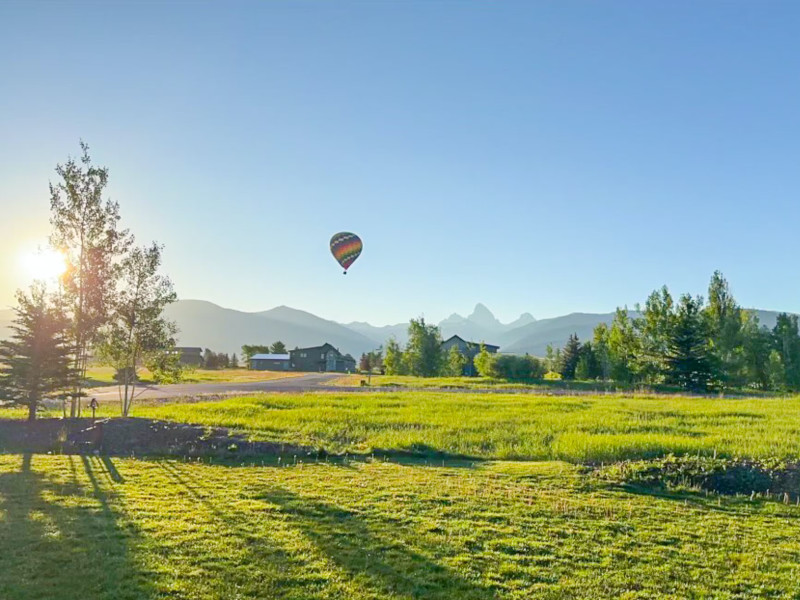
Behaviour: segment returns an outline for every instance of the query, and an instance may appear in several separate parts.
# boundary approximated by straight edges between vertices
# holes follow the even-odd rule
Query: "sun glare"
[[[51,248],[44,248],[36,251],[25,253],[21,255],[20,260],[21,266],[26,275],[33,280],[55,280],[66,271],[66,260],[64,254]]]

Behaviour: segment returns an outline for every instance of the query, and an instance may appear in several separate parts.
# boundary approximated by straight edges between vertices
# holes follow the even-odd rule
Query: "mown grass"
[[[250,598],[301,599],[418,599],[637,598],[796,598],[800,590],[800,508],[778,502],[692,495],[649,495],[604,484],[565,463],[447,463],[443,466],[371,462],[248,465],[68,456],[0,456],[0,597],[8,600],[151,599],[221,600]]]
[[[568,397],[509,394],[469,394],[418,392],[386,392],[374,394],[354,393],[263,394],[219,401],[188,404],[175,403],[136,407],[135,415],[204,425],[223,426],[246,432],[254,439],[309,445],[333,453],[369,453],[375,451],[409,451],[430,455],[439,454],[510,460],[562,460],[578,463],[654,458],[670,454],[697,454],[757,458],[800,458],[800,398],[719,399],[715,398],[595,396]]]

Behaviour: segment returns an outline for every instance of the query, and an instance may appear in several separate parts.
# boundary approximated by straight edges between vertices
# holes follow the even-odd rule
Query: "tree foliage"
[[[50,237],[50,244],[64,254],[67,266],[62,281],[74,350],[71,388],[73,399],[70,416],[77,416],[77,399],[82,393],[90,351],[101,329],[107,324],[110,317],[121,260],[132,242],[132,236],[119,226],[120,216],[118,204],[103,198],[108,179],[108,168],[93,166],[87,145],[81,141],[81,158],[77,161],[71,158],[66,163],[57,165],[58,182],[50,184],[50,201],[52,233]]]
[[[100,330],[98,352],[103,361],[116,369],[122,375],[119,382],[122,416],[128,416],[134,399],[137,380],[137,370],[146,363],[166,365],[170,359],[169,354],[174,354],[174,336],[177,330],[174,324],[163,317],[163,309],[177,299],[170,280],[159,273],[162,247],[156,244],[147,247],[133,248],[123,260],[119,270],[120,288],[110,303],[110,315],[107,324]]]
[[[28,293],[17,292],[18,305],[15,309],[15,318],[11,326],[12,335],[9,340],[0,342],[0,401],[27,407],[29,421],[34,421],[39,406],[44,399],[64,394],[74,378],[69,337],[69,322],[58,299],[47,294],[43,286],[34,284]]]

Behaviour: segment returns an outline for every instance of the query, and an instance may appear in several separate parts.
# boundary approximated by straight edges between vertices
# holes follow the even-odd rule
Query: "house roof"
[[[457,335],[454,335],[447,339],[443,341],[442,344],[446,344],[452,340],[457,339],[466,344],[472,345],[480,347],[482,345],[486,347],[487,349],[492,348],[498,351],[499,346],[482,342],[477,342],[464,340],[464,339]]]
[[[298,352],[308,352],[325,349],[325,348],[339,352],[338,349],[329,343],[326,342],[322,345],[318,346],[301,348],[296,348],[290,351],[291,353]]]
[[[203,353],[203,349],[199,347],[183,347],[177,346],[173,348],[175,349],[173,350],[182,352]]]
[[[251,360],[290,360],[290,354],[256,354],[251,356]]]

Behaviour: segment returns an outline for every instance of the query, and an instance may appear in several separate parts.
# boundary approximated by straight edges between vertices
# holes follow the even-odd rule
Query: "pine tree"
[[[238,369],[239,367],[239,361],[237,356],[236,353],[233,353],[230,359],[230,367],[234,369]]]
[[[287,350],[285,344],[279,340],[271,345],[270,352],[273,354],[286,354]]]
[[[2,375],[0,379],[0,399],[12,404],[28,407],[28,421],[35,420],[38,407],[44,399],[62,394],[68,389],[74,375],[71,360],[71,348],[68,339],[69,322],[58,302],[48,296],[42,286],[34,285],[29,294],[18,292],[17,297],[18,305],[15,309],[16,317],[11,327],[12,333],[11,339],[0,343],[0,362]]]
[[[702,392],[707,390],[714,373],[714,363],[709,342],[708,327],[702,312],[702,301],[687,294],[681,297],[675,315],[675,321],[668,342],[666,360],[668,380],[690,391]]]
[[[574,379],[577,366],[580,356],[581,346],[577,335],[573,333],[569,337],[567,342],[561,353],[559,371],[563,379],[568,380]]]

